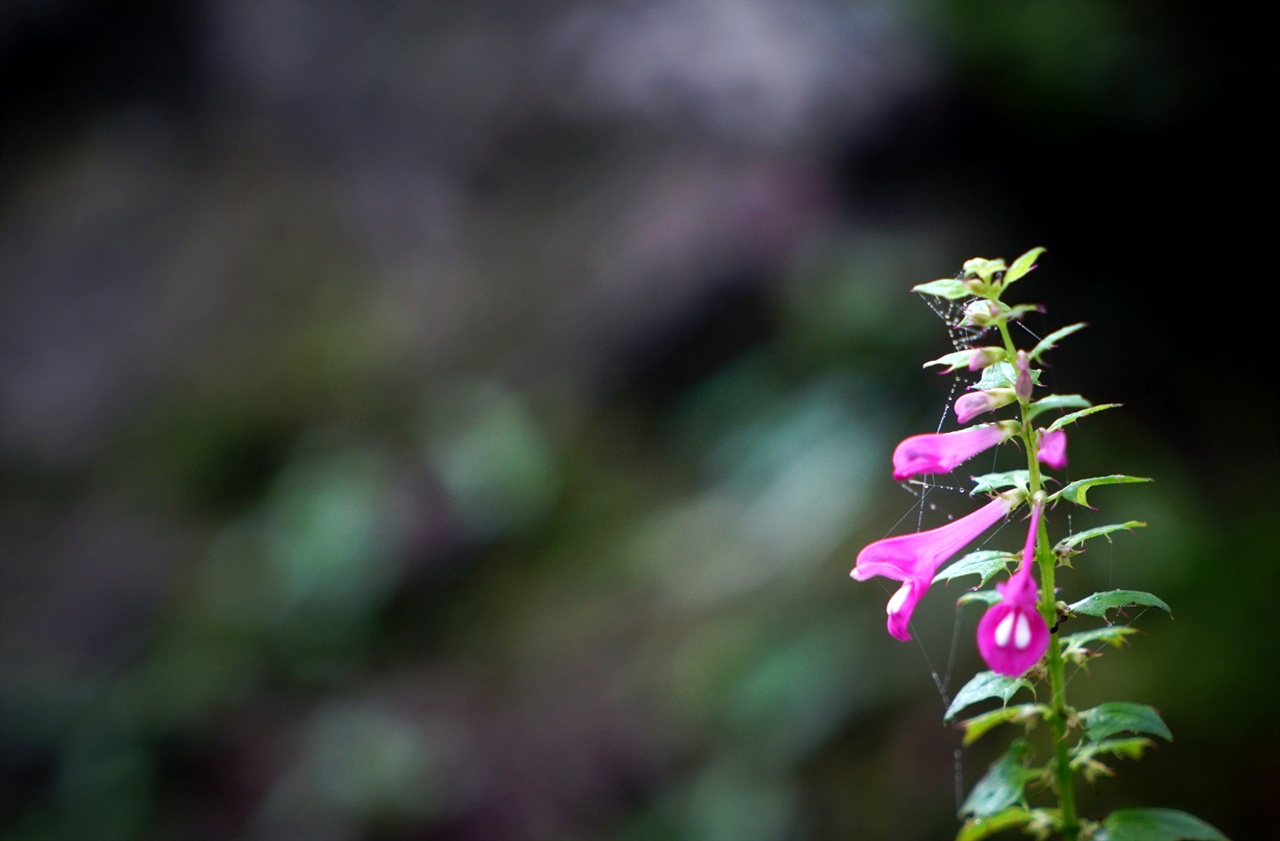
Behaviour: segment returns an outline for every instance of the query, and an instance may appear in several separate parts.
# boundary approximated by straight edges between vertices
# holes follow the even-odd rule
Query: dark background
[[[1126,406],[1075,426],[1067,478],[1127,472],[1156,482],[1093,491],[1094,511],[1053,512],[1053,534],[1136,518],[1151,527],[1093,544],[1059,580],[1068,601],[1112,586],[1155,591],[1175,613],[1120,616],[1145,631],[1071,679],[1073,703],[1131,700],[1159,707],[1176,738],[1082,793],[1086,816],[1135,805],[1185,808],[1239,839],[1278,837],[1276,395],[1269,356],[1274,172],[1259,117],[1274,105],[1275,64],[1261,24],[1229,4],[1162,2],[284,2],[115,3],[20,0],[0,8],[0,670],[0,832],[5,839],[244,838],[355,839],[930,839],[954,833],[957,783],[968,790],[1012,735],[997,731],[954,760],[959,735],[940,723],[945,699],[981,666],[970,642],[978,613],[950,609],[963,587],[934,588],[916,613],[917,646],[884,633],[884,588],[847,579],[857,549],[882,535],[970,510],[961,493],[935,492],[922,518],[889,477],[889,453],[899,437],[935,428],[953,384],[919,367],[950,349],[944,327],[909,287],[956,271],[966,258],[1049,250],[1011,298],[1047,305],[1027,326],[1040,335],[1076,320],[1091,324],[1050,357],[1052,388]],[[990,545],[1020,544],[1013,525]]]

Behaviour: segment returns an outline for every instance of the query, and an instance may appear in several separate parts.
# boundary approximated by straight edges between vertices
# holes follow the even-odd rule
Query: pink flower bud
[[[1066,449],[1067,445],[1067,437],[1065,431],[1059,430],[1048,432],[1041,431],[1038,445],[1037,460],[1055,469],[1063,469],[1067,463]]]
[[[1003,348],[996,347],[981,347],[970,350],[968,361],[969,370],[974,371],[983,369],[996,362],[1004,360],[1006,354]]]
[[[955,409],[958,421],[963,424],[980,414],[993,410],[1013,402],[1016,396],[1013,389],[1005,387],[981,391],[968,392],[960,397],[955,404]]]
[[[1002,442],[1016,433],[1017,425],[1011,421],[998,424],[985,424],[950,433],[916,435],[908,438],[899,443],[893,454],[894,478],[900,482],[915,475],[933,473],[948,473],[969,458]]]
[[[991,607],[980,621],[977,632],[977,642],[980,653],[992,670],[1007,677],[1016,677],[1023,674],[1041,659],[1048,647],[1050,639],[1049,627],[1037,609],[1038,591],[1031,573],[1042,504],[1038,501],[1032,505],[1031,522],[1020,568],[1006,583],[995,585],[1002,600]]]
[[[887,626],[890,634],[900,640],[911,640],[909,625],[915,607],[928,589],[938,568],[1008,513],[1016,502],[1013,496],[1001,496],[993,499],[981,508],[964,517],[932,530],[886,538],[868,545],[858,555],[851,577],[860,582],[879,575],[903,583],[887,605]]]
[[[1028,354],[1023,350],[1018,350],[1015,365],[1017,372],[1015,383],[1015,394],[1022,403],[1030,400],[1033,389],[1033,382],[1029,366]]]

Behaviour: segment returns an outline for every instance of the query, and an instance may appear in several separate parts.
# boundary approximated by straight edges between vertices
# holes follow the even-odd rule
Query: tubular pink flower
[[[996,388],[991,390],[969,392],[961,396],[955,403],[955,409],[958,421],[963,424],[980,414],[987,412],[1011,403],[1016,397],[1014,390],[1010,388]]]
[[[1061,430],[1057,430],[1050,432],[1041,432],[1038,445],[1037,460],[1055,469],[1063,469],[1067,463],[1067,457],[1066,453],[1067,439],[1065,431]]]
[[[886,608],[888,633],[900,640],[910,640],[909,624],[914,609],[929,587],[938,568],[1010,511],[1015,504],[1016,497],[1003,496],[995,498],[979,509],[959,519],[933,530],[887,538],[868,545],[858,555],[851,577],[861,582],[878,575],[904,583],[891,598]]]
[[[995,585],[1002,600],[990,608],[980,621],[977,632],[978,649],[991,670],[1007,677],[1018,677],[1037,663],[1048,649],[1051,631],[1037,609],[1038,591],[1031,573],[1042,503],[1037,501],[1032,507],[1031,522],[1020,568],[1006,583]]]
[[[915,475],[931,473],[947,473],[977,454],[1004,441],[1016,433],[1017,427],[1015,423],[1007,422],[999,424],[985,424],[950,433],[924,434],[909,437],[899,443],[893,454],[894,478],[900,482]]]
[[[977,371],[985,368],[994,363],[1003,360],[1007,355],[1003,348],[989,346],[971,349],[968,359],[968,367],[970,371]]]

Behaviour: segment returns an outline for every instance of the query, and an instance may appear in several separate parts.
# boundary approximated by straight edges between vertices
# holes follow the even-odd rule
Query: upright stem
[[[1079,825],[1067,737],[1069,729],[1069,709],[1066,703],[1064,665],[1057,630],[1051,631],[1046,663],[1051,689],[1051,712],[1049,718],[1053,739],[1055,781],[1062,821],[1061,829],[1065,841],[1078,841]],[[1048,539],[1046,520],[1042,514],[1037,531],[1035,555],[1039,566],[1041,586],[1040,612],[1048,625],[1053,630],[1057,622],[1055,590],[1055,574],[1056,560]],[[1028,460],[1029,478],[1029,499],[1042,492],[1042,479],[1039,467],[1037,438],[1028,418],[1029,398],[1019,402],[1022,421],[1020,433]],[[1017,352],[1005,323],[999,321],[998,325],[1009,360],[1015,360]]]

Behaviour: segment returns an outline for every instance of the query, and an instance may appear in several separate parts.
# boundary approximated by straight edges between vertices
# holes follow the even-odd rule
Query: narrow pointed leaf
[[[1060,637],[1060,642],[1063,647],[1064,657],[1072,652],[1086,649],[1092,643],[1100,642],[1118,647],[1123,644],[1126,636],[1141,632],[1132,626],[1117,625],[1108,625]]]
[[[1009,564],[1018,561],[1018,556],[1010,552],[990,550],[980,550],[966,555],[962,558],[946,567],[935,575],[933,583],[945,580],[950,580],[967,574],[978,574],[981,579],[978,586],[984,586],[996,575],[1008,569]]]
[[[1046,428],[1046,431],[1051,432],[1062,428],[1068,424],[1076,421],[1085,416],[1113,408],[1121,407],[1124,404],[1116,403],[1110,403],[1091,406],[1085,409],[1067,414],[1056,419],[1050,426]]]
[[[1031,404],[1027,411],[1027,419],[1031,420],[1045,411],[1061,409],[1076,409],[1089,408],[1092,404],[1086,399],[1080,395],[1063,395],[1051,394]]]
[[[1087,325],[1084,323],[1078,323],[1060,329],[1052,333],[1039,341],[1029,354],[1030,360],[1036,360],[1043,353],[1055,347],[1057,342],[1069,335],[1082,329]]]
[[[997,603],[1001,599],[1000,594],[993,590],[973,590],[965,593],[957,599],[957,605],[963,605],[973,603],[981,604],[989,606]]]
[[[914,286],[911,291],[951,300],[955,300],[970,297],[971,293],[967,290],[962,281],[954,279],[940,279]]]
[[[1094,594],[1069,606],[1069,610],[1077,614],[1106,618],[1106,611],[1132,605],[1158,608],[1171,614],[1171,608],[1161,599],[1149,593],[1132,590],[1113,590]]]
[[[1085,726],[1085,734],[1088,739],[1097,743],[1117,733],[1126,732],[1159,736],[1172,742],[1172,734],[1155,709],[1145,705],[1127,702],[1108,702],[1078,713]]]
[[[1111,475],[1109,476],[1097,477],[1075,481],[1048,497],[1047,501],[1052,502],[1060,498],[1088,508],[1086,493],[1095,486],[1131,483],[1140,483],[1153,481],[1148,478],[1119,475]]]
[[[931,360],[923,364],[924,369],[931,366],[947,366],[946,371],[940,373],[948,373],[963,367],[968,367],[971,351],[964,350],[946,354],[938,359]]]
[[[1019,256],[1007,270],[1003,279],[1003,285],[1007,287],[1024,276],[1035,267],[1036,260],[1046,249],[1042,247],[1036,247]]]
[[[1035,693],[1032,685],[1025,680],[1018,678],[1008,678],[991,671],[984,671],[976,675],[961,688],[950,705],[944,716],[944,721],[949,721],[959,712],[977,702],[991,698],[999,698],[1006,704],[1020,689],[1025,687]]]
[[[1084,542],[1095,537],[1104,536],[1116,531],[1125,530],[1131,531],[1136,528],[1145,527],[1147,523],[1138,521],[1130,521],[1120,524],[1110,524],[1081,531],[1059,541],[1054,548],[1054,552],[1060,555],[1065,554]]]
[[[1111,813],[1103,822],[1102,826],[1094,836],[1095,841],[1228,841],[1225,835],[1209,824],[1185,812],[1171,809],[1149,808],[1119,810]]]

